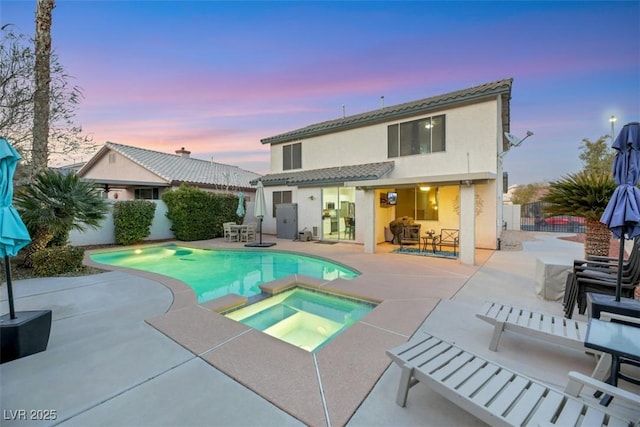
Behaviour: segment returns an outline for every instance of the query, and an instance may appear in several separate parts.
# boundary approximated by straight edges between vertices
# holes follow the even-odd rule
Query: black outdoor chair
[[[565,317],[571,318],[574,307],[577,303],[580,314],[584,314],[587,308],[587,292],[592,292],[611,295],[615,294],[618,277],[618,263],[617,259],[605,257],[604,261],[591,259],[574,261],[573,272],[568,275],[565,287],[564,305]],[[635,288],[640,281],[640,240],[636,239],[632,250],[627,260],[623,262],[621,278],[621,296],[633,298]]]

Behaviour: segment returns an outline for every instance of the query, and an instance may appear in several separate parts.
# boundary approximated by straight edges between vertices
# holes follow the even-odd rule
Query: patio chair
[[[566,279],[565,286],[565,290],[563,298],[563,307],[566,318],[571,319],[577,302],[578,288],[577,282],[574,277],[574,273],[569,273]]]
[[[414,222],[413,218],[405,216],[404,217],[395,219],[389,223],[389,228],[393,236],[392,243],[396,244],[400,244],[400,238],[401,240],[403,230],[405,226],[413,224]]]
[[[237,228],[231,226],[237,225],[233,222],[225,222],[227,223],[223,223],[223,227],[224,237],[225,241],[230,242],[238,242],[239,240],[239,233]]]
[[[590,257],[585,260],[575,260],[573,270],[568,276],[565,286],[565,293],[563,303],[566,317],[571,319],[575,304],[578,304],[579,313],[584,315],[587,305],[586,296],[587,292],[593,292],[607,294],[614,294],[618,277],[618,260],[610,257]],[[632,298],[635,288],[640,280],[640,239],[635,239],[632,251],[627,259],[623,262],[621,280],[623,296]]]
[[[346,238],[353,240],[355,235],[355,218],[351,217],[345,217],[343,218],[345,227],[344,231],[345,237]]]
[[[632,260],[639,255],[640,249],[640,238],[636,237],[633,244],[632,249],[628,257],[623,260],[623,265],[627,266],[632,263]],[[617,265],[618,261],[618,257],[600,256],[591,255],[586,258],[586,263],[595,262],[607,262],[610,264]]]
[[[574,260],[573,265],[573,271],[576,273],[587,271],[591,271],[605,273],[609,273],[613,271],[617,272],[618,265],[619,261],[617,257],[593,256],[593,255],[584,260]],[[627,259],[623,260],[622,267],[623,274],[629,274],[633,272],[633,269],[639,267],[640,253],[640,239],[636,238],[634,241],[632,250]]]
[[[618,411],[613,407],[607,407],[586,401],[579,395],[584,386],[609,394],[635,407],[640,406],[640,395],[623,390],[579,373],[570,372],[568,383],[564,391],[554,389],[548,385],[476,355],[455,344],[450,343],[428,333],[420,333],[407,342],[387,351],[388,356],[401,368],[401,373],[396,401],[399,406],[404,407],[411,387],[420,382],[479,419],[493,426],[525,426],[568,425],[577,426],[608,425],[633,426],[640,422],[636,413],[632,415]]]
[[[616,289],[618,271],[617,266],[606,269],[588,268],[578,268],[568,275],[565,292],[566,296],[565,301],[565,314],[570,318],[573,311],[573,306],[577,303],[580,314],[584,314],[587,307],[587,302],[586,293],[591,292],[613,295]],[[635,289],[640,281],[640,256],[634,259],[633,264],[626,270],[623,269],[621,279],[621,295],[625,297],[633,298]]]
[[[616,280],[615,276],[604,279],[591,278],[583,276],[577,276],[573,273],[569,273],[566,283],[565,290],[564,309],[566,318],[571,318],[576,305],[578,306],[579,314],[584,314],[587,308],[587,293],[591,292],[609,295],[614,295],[616,290]],[[627,283],[623,280],[621,287],[621,297],[634,298],[635,290],[638,285],[637,279]]]
[[[246,227],[241,230],[241,241],[246,242],[254,242],[256,237],[257,223],[253,222],[248,224],[247,223]]]
[[[435,235],[432,239],[433,252],[442,251],[442,246],[452,247],[454,256],[456,255],[457,249],[459,246],[459,229],[441,229],[441,233],[439,235]]]
[[[420,250],[420,234],[421,224],[412,224],[410,225],[405,225],[402,231],[400,239],[400,243],[401,247],[408,244],[417,244]]]

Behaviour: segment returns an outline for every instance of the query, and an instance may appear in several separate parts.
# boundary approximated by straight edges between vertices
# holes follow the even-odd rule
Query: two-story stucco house
[[[367,254],[375,252],[377,244],[385,242],[390,222],[399,217],[410,217],[423,226],[422,230],[458,229],[460,238],[460,262],[470,264],[475,263],[475,248],[495,249],[502,225],[502,197],[503,189],[501,156],[510,146],[503,133],[510,131],[510,103],[512,79],[506,79],[470,88],[312,125],[260,140],[264,144],[270,144],[271,172],[263,177],[269,212],[263,223],[265,232],[279,234],[278,204],[283,204],[283,215],[291,215],[290,206],[294,206],[298,230],[312,230],[318,239],[362,243]]]

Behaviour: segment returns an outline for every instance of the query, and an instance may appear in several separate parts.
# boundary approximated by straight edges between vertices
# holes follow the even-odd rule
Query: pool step
[[[278,304],[268,308],[242,320],[244,324],[259,330],[264,330],[285,319],[297,313],[299,311],[287,306]]]

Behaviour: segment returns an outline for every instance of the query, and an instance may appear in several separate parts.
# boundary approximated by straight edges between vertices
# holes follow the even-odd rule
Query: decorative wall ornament
[[[475,205],[476,217],[477,217],[482,213],[483,209],[483,205],[484,201],[480,195],[476,193],[475,196]],[[453,200],[452,203],[453,209],[458,216],[460,215],[460,199],[458,194]]]

